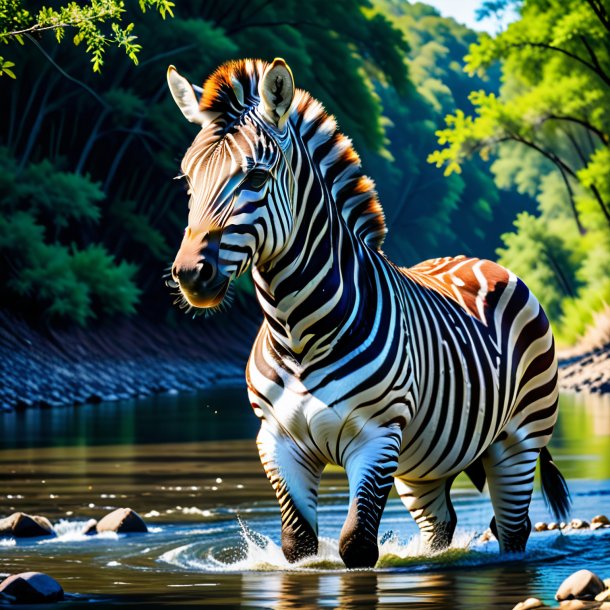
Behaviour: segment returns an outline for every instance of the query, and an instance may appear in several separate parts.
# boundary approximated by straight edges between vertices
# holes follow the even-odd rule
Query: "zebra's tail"
[[[545,447],[540,450],[540,467],[542,490],[543,497],[554,518],[560,521],[567,521],[571,505],[571,498],[567,484],[563,476],[554,462],[548,449]]]

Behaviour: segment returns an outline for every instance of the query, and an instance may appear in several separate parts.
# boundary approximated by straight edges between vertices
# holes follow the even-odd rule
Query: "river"
[[[395,494],[391,495],[380,526],[381,558],[375,570],[347,571],[338,556],[337,541],[347,510],[347,480],[340,469],[325,470],[321,486],[319,518],[321,542],[319,555],[292,566],[284,560],[279,546],[280,520],[274,496],[261,468],[254,442],[257,425],[242,387],[223,386],[199,394],[154,397],[146,400],[43,410],[30,410],[0,415],[0,518],[17,511],[48,516],[59,534],[53,539],[0,540],[0,576],[30,570],[47,572],[60,582],[70,597],[56,608],[115,607],[170,608],[178,606],[292,609],[303,608],[509,610],[519,601],[533,595],[552,605],[556,589],[565,576],[584,567],[610,578],[610,529],[533,532],[525,556],[499,556],[497,543],[478,540],[492,517],[488,496],[479,494],[465,478],[458,478],[451,493],[459,520],[455,540],[450,550],[430,557],[418,549],[417,528]],[[550,449],[569,483],[573,499],[573,516],[588,520],[598,513],[610,514],[610,396],[563,395],[559,420]],[[85,522],[122,506],[132,507],[148,522],[149,534],[84,536],[80,533]],[[551,520],[537,488],[531,507],[532,522]]]

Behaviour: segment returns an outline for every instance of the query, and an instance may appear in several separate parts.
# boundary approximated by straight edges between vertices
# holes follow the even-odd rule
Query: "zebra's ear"
[[[275,58],[271,64],[267,67],[259,83],[258,90],[260,99],[260,103],[259,107],[264,117],[272,124],[281,129],[283,129],[289,114],[289,109],[293,100],[295,87],[292,73],[290,69],[283,59],[279,58]]]
[[[208,112],[200,110],[199,106],[199,102],[193,86],[189,83],[187,79],[180,75],[174,66],[170,65],[167,72],[167,79],[170,91],[174,100],[185,117],[191,122],[204,126],[208,124],[219,115],[216,113]]]

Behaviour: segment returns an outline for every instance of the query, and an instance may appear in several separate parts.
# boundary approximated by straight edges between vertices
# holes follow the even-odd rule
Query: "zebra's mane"
[[[383,212],[373,180],[362,173],[360,157],[354,149],[351,140],[339,131],[335,118],[326,112],[323,106],[306,91],[297,88],[290,112],[290,122],[302,136],[311,155],[318,163],[328,189],[348,227],[369,246],[380,249],[387,231]],[[217,113],[214,123],[220,137],[237,130],[242,116],[247,110],[259,104],[258,84],[268,64],[261,60],[244,59],[225,62],[204,83],[199,109]]]

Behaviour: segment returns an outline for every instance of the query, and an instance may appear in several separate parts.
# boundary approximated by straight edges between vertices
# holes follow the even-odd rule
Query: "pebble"
[[[585,601],[577,599],[573,599],[569,600],[560,602],[559,606],[560,610],[599,610],[599,604],[589,601]]]
[[[571,520],[570,525],[571,529],[587,529],[591,526],[590,525],[587,521],[584,521],[576,518]]]
[[[610,525],[610,521],[607,516],[603,515],[596,515],[598,516],[594,516],[591,520],[592,525],[593,524]]]
[[[537,522],[534,527],[535,531],[545,531],[549,528],[548,527],[547,523],[543,522]],[[532,599],[536,599],[534,598],[529,598]]]
[[[119,508],[105,516],[98,522],[96,528],[98,533],[109,531],[113,531],[119,533],[144,533],[148,531],[147,527],[144,521],[135,511],[130,508]]]
[[[595,596],[595,600],[599,602],[606,602],[610,603],[610,588],[608,588],[603,591],[597,595]],[[604,583],[605,585],[605,580]]]
[[[564,580],[557,591],[555,598],[559,601],[576,599],[579,600],[592,600],[600,593],[606,589],[605,583],[595,574],[588,570],[583,569],[574,573]]]
[[[57,581],[51,577],[43,573],[37,572],[26,572],[10,576],[0,583],[0,594],[9,599],[12,603],[19,604],[24,604],[47,603],[59,601],[64,598],[64,591]]]
[[[490,541],[494,539],[493,533],[492,533],[491,529],[487,529],[479,538],[479,542],[486,542]]]
[[[93,535],[97,533],[97,528],[98,522],[97,520],[92,518],[88,520],[83,529],[81,533],[85,535]]]
[[[559,529],[559,524],[555,522],[550,522],[547,527],[548,530],[554,530]]]

